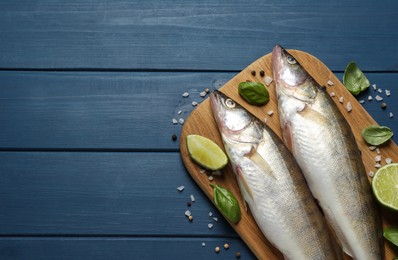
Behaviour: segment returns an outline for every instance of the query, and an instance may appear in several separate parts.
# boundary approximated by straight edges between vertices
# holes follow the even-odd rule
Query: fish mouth
[[[225,114],[225,112],[223,108],[222,101],[221,99],[223,94],[218,90],[213,90],[211,94],[210,95],[210,101],[211,107],[213,114],[213,118],[214,116],[217,125],[219,129],[223,129],[224,128],[221,122]]]

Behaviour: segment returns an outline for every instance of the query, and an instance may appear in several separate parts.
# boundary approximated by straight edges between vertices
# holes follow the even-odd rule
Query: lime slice
[[[215,143],[211,140],[205,137],[198,135],[187,135],[187,144],[188,152],[191,158],[197,163],[203,167],[210,170],[219,170],[223,168],[227,164],[228,160],[227,156],[221,148]]]
[[[378,170],[374,176],[372,181],[372,185],[373,191],[378,201],[383,205],[398,212],[398,163],[394,163],[390,164],[384,166]]]

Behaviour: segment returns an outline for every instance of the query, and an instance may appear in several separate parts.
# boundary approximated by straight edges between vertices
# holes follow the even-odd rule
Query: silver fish
[[[345,252],[355,259],[382,259],[384,255],[381,220],[376,205],[355,138],[348,123],[325,89],[316,82],[303,68],[295,58],[278,44],[272,51],[272,62],[281,126],[285,142],[292,152],[301,168],[313,195],[318,201],[327,219]]]
[[[279,137],[267,126],[249,113],[242,107],[220,92],[216,91],[210,95],[212,111],[222,137],[223,142],[237,179],[241,193],[257,223],[259,227],[268,240],[284,255],[285,259],[339,259],[342,253],[330,234],[321,212],[312,196],[299,167],[290,152]]]

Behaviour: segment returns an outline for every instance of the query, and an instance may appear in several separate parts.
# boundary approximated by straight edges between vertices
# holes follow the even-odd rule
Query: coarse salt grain
[[[190,197],[191,201],[194,202],[195,202],[195,199],[194,195],[191,194]]]
[[[213,216],[213,213],[211,212],[210,211],[208,215],[210,216],[208,217],[211,217]]]
[[[381,164],[377,163],[376,165],[375,163],[375,168],[381,168]]]
[[[274,111],[273,110],[270,110],[270,112],[269,110],[267,114],[270,116],[273,115]]]
[[[198,102],[194,101],[192,102],[192,106],[197,106],[198,104]]]
[[[381,162],[381,156],[379,155],[378,154],[375,158],[375,162]]]
[[[201,168],[200,173],[202,173],[202,174],[206,172],[206,169],[202,169]]]
[[[380,96],[378,95],[377,94],[375,98],[377,102],[378,101],[382,101],[384,99]]]
[[[329,86],[333,86],[335,84],[330,80],[328,80],[327,83]]]
[[[385,160],[386,164],[391,164],[392,163],[392,159],[390,158],[386,158]]]
[[[185,211],[185,216],[189,217],[190,216],[192,215],[190,211],[188,210]]]
[[[177,121],[182,125],[183,125],[185,121],[183,120],[185,119],[181,118]]]
[[[386,96],[390,96],[391,94],[390,90],[386,89],[385,92]]]
[[[366,101],[362,99],[358,101],[360,102],[358,103],[362,104]]]
[[[217,222],[218,220],[218,218],[217,217],[213,217],[213,220]]]
[[[369,146],[369,149],[372,151],[376,150],[377,147],[375,146]]]
[[[264,123],[267,123],[268,119],[266,116],[264,119]]]
[[[172,120],[173,125],[174,124],[178,124],[178,120],[174,118]]]
[[[381,88],[380,87],[377,91],[380,93],[382,93],[383,92]]]
[[[347,112],[351,112],[352,110],[352,106],[350,102],[347,102],[346,108]]]
[[[272,83],[273,79],[271,77],[267,76],[266,76],[264,80],[265,85],[268,86]]]
[[[368,176],[372,178],[374,176],[374,172],[372,171],[371,170],[368,174]]]
[[[373,100],[372,96],[369,95],[368,97],[368,101],[372,101]]]
[[[389,114],[390,119],[391,118],[393,117],[393,113],[391,111]]]
[[[182,112],[182,110],[179,110],[177,113],[179,116]]]
[[[343,103],[344,101],[344,97],[340,97],[339,100],[340,103]]]
[[[379,154],[380,154],[380,149],[378,148],[376,148],[376,153]]]
[[[180,192],[181,192],[186,188],[182,185],[178,187],[177,186],[177,190]]]
[[[187,97],[189,96],[189,93],[187,92],[185,92],[181,95],[186,98]]]
[[[205,242],[202,242],[202,247],[205,247],[206,243],[205,245]]]
[[[375,90],[376,92],[377,86],[376,84],[375,84],[372,85],[373,90]]]
[[[201,96],[199,97],[205,97],[207,93],[204,91],[202,93],[201,91],[199,95]]]
[[[208,227],[210,230],[213,226],[213,224],[211,223],[210,224],[209,222]]]
[[[331,97],[334,97],[335,95],[334,91],[333,93],[332,91],[330,94]]]
[[[213,176],[209,176],[208,179],[209,181],[213,181],[214,177]]]

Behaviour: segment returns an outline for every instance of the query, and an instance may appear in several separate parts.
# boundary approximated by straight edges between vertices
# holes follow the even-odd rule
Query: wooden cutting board
[[[363,128],[376,122],[347,90],[337,78],[321,61],[307,53],[295,50],[288,50],[314,78],[319,84],[327,86],[328,93],[335,92],[334,100],[348,121],[353,131],[362,154],[362,158],[367,172],[375,170],[375,161],[376,151],[371,151],[360,135]],[[180,148],[182,158],[186,168],[191,176],[213,203],[213,191],[209,184],[209,172],[203,173],[202,168],[193,162],[189,157],[186,146],[186,136],[190,134],[198,134],[206,137],[216,142],[219,146],[224,147],[210,107],[210,100],[206,99],[197,107],[191,113],[185,122],[181,135]],[[239,96],[237,87],[239,83],[249,80],[264,83],[265,77],[260,76],[260,71],[264,69],[265,75],[272,77],[272,71],[271,52],[251,64],[219,89],[222,92],[237,102],[261,120],[265,120],[268,125],[281,137],[277,107],[274,81],[267,87],[270,94],[270,101],[264,106],[258,107],[250,105]],[[242,218],[238,224],[230,224],[259,259],[283,259],[282,254],[266,239],[257,226],[250,212],[244,210],[244,204],[230,163],[222,171],[222,176],[215,176],[212,182],[228,189],[237,197],[242,209]],[[383,165],[385,164],[385,158],[392,158],[393,162],[398,162],[398,146],[391,140],[387,145],[380,148]],[[381,208],[384,226],[398,225],[398,214]],[[398,255],[389,242],[385,242],[386,260]],[[346,107],[348,101],[352,104],[352,112],[347,112]],[[272,115],[267,115],[270,110],[274,111]],[[329,87],[329,80],[335,84]],[[338,100],[343,97],[343,104]],[[252,75],[252,71],[257,72]]]

